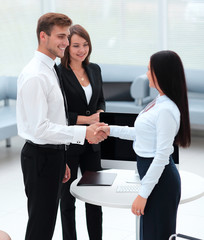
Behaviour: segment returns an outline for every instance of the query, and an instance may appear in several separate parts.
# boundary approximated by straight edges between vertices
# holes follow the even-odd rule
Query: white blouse
[[[142,111],[137,118],[135,122],[134,127],[130,127],[110,126],[110,136],[119,137],[119,138],[133,140],[133,148],[137,155],[143,157],[153,157],[153,161],[150,166],[146,174],[143,178],[141,182],[141,187],[139,191],[139,195],[147,199],[154,187],[157,183],[163,171],[165,166],[169,163],[169,157],[173,152],[173,143],[176,135],[177,135],[180,125],[180,112],[176,104],[165,95],[161,96],[159,95],[156,100],[155,105],[147,111]]]
[[[83,90],[84,90],[87,101],[87,103],[88,105],[92,96],[92,88],[90,82],[89,85],[85,87],[86,86],[82,86]]]

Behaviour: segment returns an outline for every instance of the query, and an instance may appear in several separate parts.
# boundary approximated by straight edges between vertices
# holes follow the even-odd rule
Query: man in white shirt
[[[53,235],[55,225],[60,193],[61,185],[70,179],[70,172],[66,162],[66,151],[67,147],[70,143],[77,144],[84,144],[85,137],[90,143],[97,143],[108,137],[102,131],[99,135],[94,135],[95,130],[101,123],[88,126],[67,126],[66,109],[62,92],[60,88],[60,78],[55,69],[55,61],[56,57],[62,58],[64,54],[65,49],[69,44],[68,39],[69,31],[69,27],[72,23],[71,19],[64,14],[52,13],[47,13],[40,17],[37,27],[38,47],[34,57],[23,70],[18,79],[17,102],[17,123],[19,135],[26,140],[26,142],[21,153],[21,161],[25,187],[25,191],[28,199],[28,214],[29,216],[25,240],[51,240]]]

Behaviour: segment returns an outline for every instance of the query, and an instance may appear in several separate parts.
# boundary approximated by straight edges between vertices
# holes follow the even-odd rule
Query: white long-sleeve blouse
[[[153,160],[147,172],[141,181],[141,186],[139,191],[139,195],[147,199],[154,187],[157,183],[165,167],[169,162],[169,157],[173,152],[173,143],[176,135],[177,135],[180,125],[180,112],[176,104],[165,95],[158,95],[155,105],[147,111],[143,110],[138,116],[133,127],[110,126],[110,136],[118,137],[124,139],[133,140],[133,148],[137,155],[142,157],[153,158]]]

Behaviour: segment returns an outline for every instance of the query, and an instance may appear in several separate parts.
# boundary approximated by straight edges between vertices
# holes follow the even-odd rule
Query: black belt
[[[57,145],[51,144],[38,144],[31,142],[33,141],[27,140],[26,141],[26,142],[37,147],[43,148],[47,148],[59,150],[63,150],[67,151],[68,147],[68,145],[62,144]]]

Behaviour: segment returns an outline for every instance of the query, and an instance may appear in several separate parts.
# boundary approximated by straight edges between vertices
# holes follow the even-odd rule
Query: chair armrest
[[[8,105],[9,98],[10,99],[16,100],[17,96],[17,77],[13,76],[0,76],[0,100],[4,100],[5,101],[5,105]]]
[[[7,93],[7,98],[10,99],[16,100],[17,96],[17,81],[18,77],[16,76],[7,76],[6,79],[7,85],[7,89],[6,93],[7,91],[6,95]]]
[[[134,79],[134,80],[131,85],[130,91],[131,97],[135,99],[136,105],[141,105],[143,104],[143,100],[147,97],[148,97],[150,93],[149,92],[149,82],[146,74],[143,74]]]

